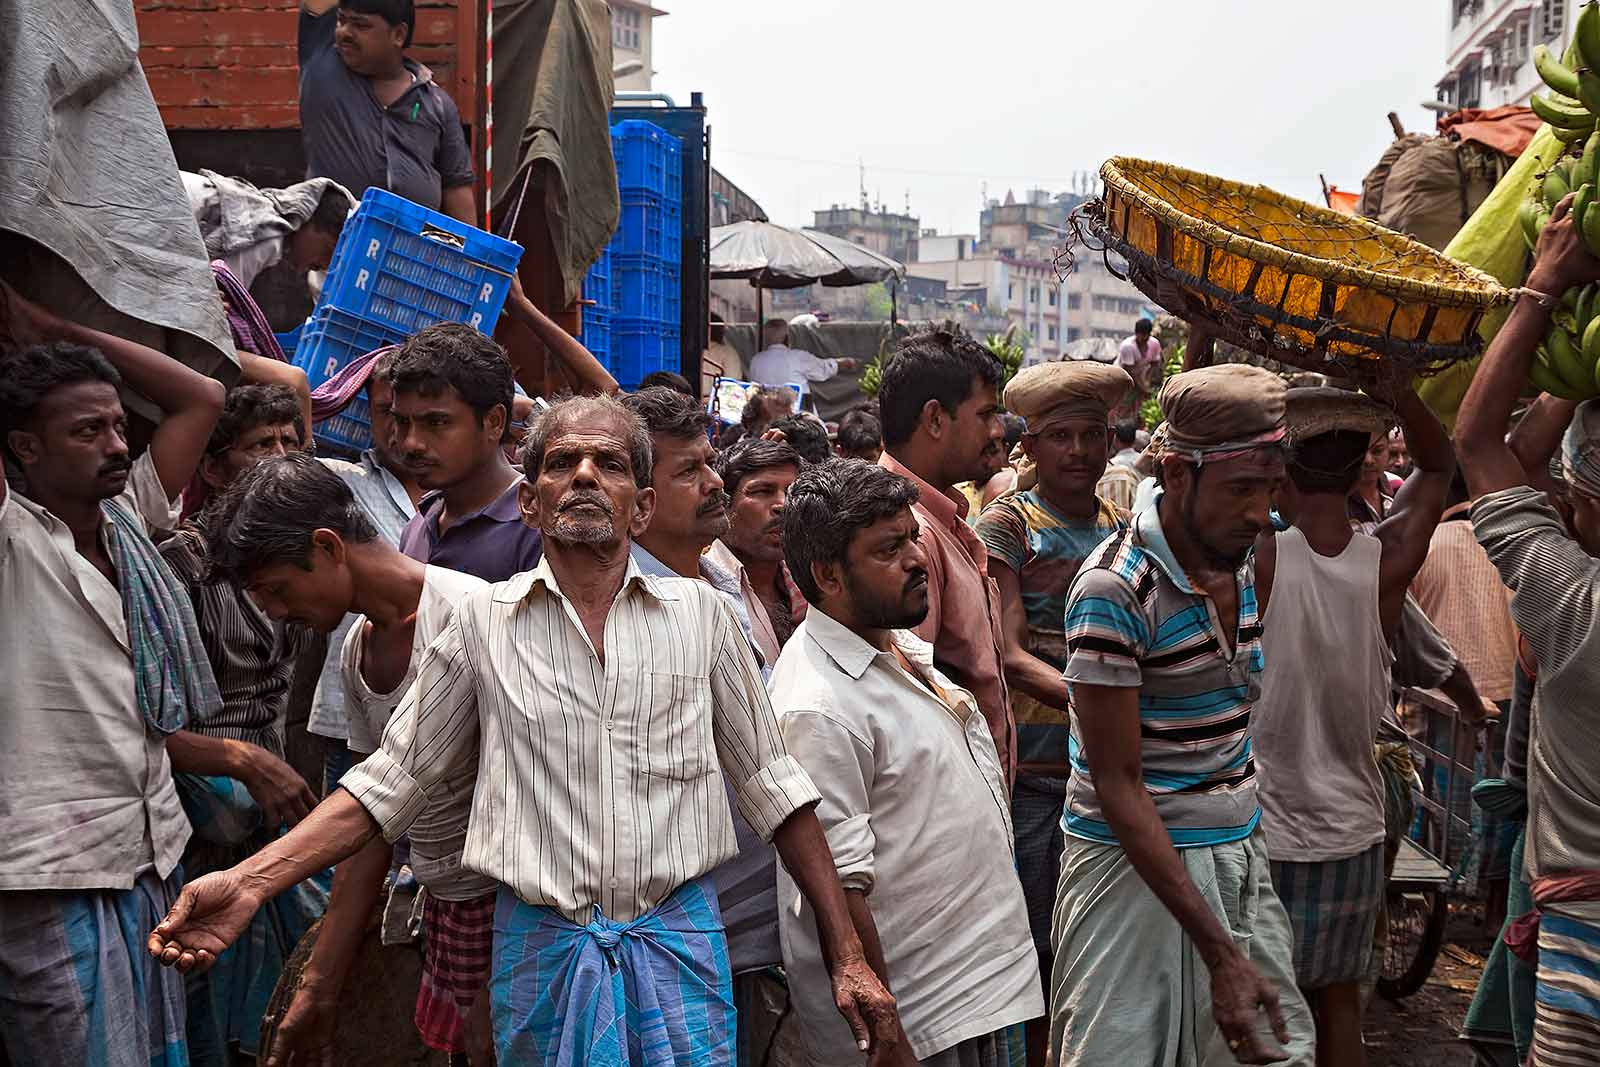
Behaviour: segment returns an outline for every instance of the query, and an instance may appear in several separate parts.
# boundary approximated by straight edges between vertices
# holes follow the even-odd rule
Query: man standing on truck
[[[474,226],[479,222],[473,190],[474,177],[457,107],[447,92],[434,82],[430,69],[403,55],[413,36],[415,14],[412,0],[302,0],[298,42],[300,73],[300,113],[308,177],[332,177],[358,198],[370,187],[378,187]]]

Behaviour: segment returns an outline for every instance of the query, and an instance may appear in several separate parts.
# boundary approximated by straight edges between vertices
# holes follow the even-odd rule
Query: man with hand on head
[[[1008,1063],[1014,1027],[1043,1013],[1044,1005],[1021,887],[1014,869],[1006,778],[994,742],[972,696],[936,667],[930,646],[910,631],[927,614],[929,575],[913,506],[919,491],[909,480],[859,460],[833,460],[803,471],[792,487],[783,527],[784,550],[811,608],[778,661],[769,684],[789,751],[807,768],[823,797],[818,809],[855,926],[876,972],[897,998],[903,1035],[898,1063],[953,1067]],[[829,1065],[860,1062],[827,994],[825,960],[808,901],[786,869],[778,882],[783,950],[795,1009],[813,1057]]]
[[[198,465],[223,402],[222,386],[154,350],[64,321],[0,285],[0,334],[17,347],[0,346],[0,452],[23,473],[16,489],[0,480],[0,733],[0,975],[0,1059],[46,1067],[182,1067],[188,1063],[184,984],[140,955],[137,933],[174,902],[183,881],[180,859],[191,832],[174,783],[166,740],[190,720],[221,705],[184,588],[161,559],[152,540],[178,523],[177,499]],[[155,401],[165,414],[146,450],[132,458],[119,386]]]
[[[1464,399],[1456,425],[1456,444],[1473,502],[1471,514],[1475,534],[1513,595],[1511,613],[1538,666],[1527,770],[1526,879],[1531,883],[1536,933],[1526,927],[1516,946],[1525,957],[1537,948],[1537,984],[1531,1060],[1541,1066],[1590,1063],[1600,1042],[1600,1002],[1593,977],[1600,971],[1600,757],[1600,723],[1594,711],[1600,682],[1600,404],[1543,398],[1538,407],[1572,417],[1560,449],[1572,512],[1570,531],[1547,492],[1536,488],[1506,438],[1510,417],[1562,293],[1600,278],[1600,261],[1590,254],[1570,215],[1570,196],[1558,206],[1540,236],[1533,266],[1504,326],[1491,343]]]
[[[921,525],[929,575],[929,611],[915,632],[934,646],[938,667],[975,696],[1010,777],[1015,768],[1016,741],[1004,671],[1005,641],[999,592],[988,573],[987,550],[966,521],[969,504],[955,486],[980,477],[988,479],[1005,460],[999,399],[1000,365],[984,348],[966,334],[930,328],[903,340],[885,371],[878,398],[885,448],[880,465],[914,483],[920,494],[912,509]]]
[[[1085,558],[1109,536],[1127,527],[1127,515],[1096,495],[1096,484],[1107,464],[1109,411],[1130,384],[1123,370],[1090,361],[1060,361],[1023,369],[1006,385],[1005,407],[1027,422],[1019,443],[1030,460],[1030,473],[1015,492],[992,503],[981,515],[975,527],[987,550],[990,570],[999,590],[1007,636],[1005,669],[1018,736],[1018,769],[1010,812],[1015,831],[1018,869],[1042,977],[1047,984],[1051,968],[1051,922],[1063,844],[1061,816],[1069,769],[1069,691],[1061,672],[1068,658],[1063,627],[1068,592]],[[1048,1042],[1048,1020],[1029,1023],[1028,1046],[1030,1064],[1043,1065]]]
[[[1256,544],[1256,589],[1264,624],[1262,647],[1266,665],[1251,724],[1259,770],[1259,793],[1273,886],[1293,926],[1295,978],[1317,1017],[1318,1063],[1358,1066],[1366,1061],[1361,1036],[1361,984],[1368,974],[1384,894],[1385,793],[1374,752],[1380,722],[1392,706],[1392,648],[1411,581],[1423,563],[1455,468],[1452,448],[1444,429],[1408,385],[1397,391],[1395,411],[1366,396],[1325,386],[1287,391],[1288,476],[1278,495],[1278,509],[1288,529],[1264,532]],[[1346,503],[1374,438],[1385,439],[1397,412],[1415,447],[1416,470],[1401,489],[1388,516],[1369,535],[1351,530]],[[1480,709],[1462,709],[1464,721],[1473,722]]]
[[[1052,1048],[1067,1067],[1125,1063],[1169,1067],[1216,1067],[1285,1061],[1303,1067],[1313,1063],[1315,1026],[1294,980],[1290,925],[1270,880],[1249,726],[1263,668],[1252,551],[1256,538],[1270,527],[1271,501],[1283,478],[1284,384],[1275,374],[1249,366],[1228,365],[1185,372],[1168,381],[1160,394],[1167,427],[1156,500],[1084,560],[1068,598],[1066,676],[1072,698],[1071,766],[1063,824],[1065,844],[1053,929]]]
[[[647,577],[629,557],[630,540],[649,525],[654,502],[649,435],[636,416],[611,398],[574,398],[542,414],[526,438],[521,508],[545,535],[545,553],[536,569],[462,599],[441,637],[429,648],[379,747],[305,823],[239,867],[192,883],[149,940],[150,953],[185,970],[206,966],[239,934],[257,904],[314,870],[352,855],[381,831],[392,841],[411,827],[457,768],[482,753],[462,866],[500,882],[490,998],[497,1059],[503,1063],[725,1067],[733,1057],[732,991],[722,921],[705,875],[737,851],[722,778],[727,774],[747,822],[773,841],[816,914],[835,1003],[850,1021],[859,1049],[876,1057],[892,1052],[899,1030],[892,1000],[864,957],[814,808],[819,796],[799,763],[786,752],[753,655],[722,595],[694,579]],[[555,986],[544,977],[559,970],[568,980]]]
[[[335,656],[349,708],[348,746],[358,759],[375,752],[392,712],[409,687],[424,650],[442,633],[458,600],[488,584],[472,576],[415,561],[399,553],[381,534],[344,479],[307,456],[293,454],[263,463],[240,478],[218,506],[215,561],[276,620],[296,618],[323,632],[336,631],[348,617],[356,620]],[[290,1057],[329,1052],[340,994],[391,864],[392,848],[379,837],[335,869],[332,897],[314,949],[264,1060],[269,1067],[290,1063]],[[474,1063],[490,1063],[486,994],[487,972],[462,975],[445,952],[438,925],[447,917],[423,902],[423,987],[417,999],[416,1023],[426,1046],[445,1052],[467,1052]],[[460,867],[478,761],[466,759],[409,832],[409,864],[431,899],[468,903],[495,896],[495,883]],[[484,998],[481,1027],[466,1026],[479,996]]]

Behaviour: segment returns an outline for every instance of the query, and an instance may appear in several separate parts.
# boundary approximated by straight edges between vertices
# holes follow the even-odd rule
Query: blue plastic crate
[[[274,336],[286,358],[293,362],[295,352],[307,323],[303,322],[292,330],[284,333],[275,333]]]
[[[439,321],[463,322],[487,334],[493,331],[522,253],[521,246],[377,188],[369,188],[341,234],[322,293],[322,303],[369,321],[382,323],[405,334]]]
[[[611,246],[614,256],[650,256],[667,263],[681,262],[682,238],[681,208],[675,203],[670,203],[655,195],[642,193],[623,193],[618,229]]]
[[[612,309],[610,247],[602,250],[601,254],[586,274],[582,294],[584,299],[596,301],[594,305],[607,312]]]
[[[580,340],[591,353],[604,364],[608,363],[611,353],[611,311],[587,306],[583,314]]]
[[[364,320],[329,305],[320,305],[304,324],[293,362],[306,373],[309,385],[314,389],[326,381],[357,357],[378,348],[403,342],[408,334],[381,323]],[[339,415],[316,424],[313,429],[318,439],[340,448],[357,452],[371,445],[370,421],[366,397],[357,398]]]
[[[667,265],[651,257],[617,256],[613,262],[612,281],[612,307],[619,318],[641,319],[672,325],[678,325],[677,308],[681,302],[679,295],[679,268],[675,265]]]
[[[612,356],[609,367],[622,389],[635,389],[645,376],[659,370],[679,371],[681,362],[679,347],[679,328],[676,323],[666,324],[644,320],[619,318],[612,322]]]
[[[643,191],[675,201],[681,200],[682,148],[680,139],[650,122],[643,120],[625,120],[611,127],[612,144],[616,165],[619,191],[625,194],[631,191]]]

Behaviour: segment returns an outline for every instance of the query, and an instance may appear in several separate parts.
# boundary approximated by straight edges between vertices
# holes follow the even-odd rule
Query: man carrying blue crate
[[[331,176],[358,198],[370,187],[379,187],[473,226],[479,224],[473,190],[474,176],[458,110],[448,93],[434,82],[431,70],[404,55],[416,28],[413,0],[302,0],[299,30],[300,112],[308,177]]]

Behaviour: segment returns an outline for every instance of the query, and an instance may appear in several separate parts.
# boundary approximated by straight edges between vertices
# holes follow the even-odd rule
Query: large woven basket
[[[1164,163],[1117,157],[1102,165],[1105,197],[1078,209],[1092,236],[1127,260],[1133,283],[1164,308],[1188,320],[1207,320],[1221,337],[1259,354],[1313,371],[1369,376],[1380,359],[1408,372],[1427,373],[1476,355],[1482,347],[1477,328],[1485,312],[1509,299],[1509,293],[1488,275],[1368,221],[1290,198],[1264,187],[1240,184]]]

